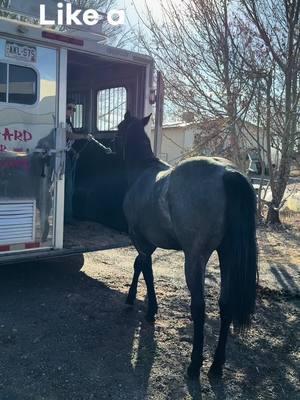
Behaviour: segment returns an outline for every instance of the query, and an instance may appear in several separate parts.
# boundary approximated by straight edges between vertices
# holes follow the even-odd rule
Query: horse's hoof
[[[146,314],[145,318],[148,323],[153,324],[155,323],[155,315],[151,314]]]
[[[213,378],[221,378],[223,374],[223,370],[222,366],[214,364],[212,364],[209,370],[208,375]]]
[[[128,296],[126,300],[126,304],[132,306],[134,305],[135,301],[135,299],[131,297]]]
[[[191,363],[191,366],[190,364],[187,370],[187,374],[190,379],[199,379],[200,375],[200,368],[198,368],[194,367]]]

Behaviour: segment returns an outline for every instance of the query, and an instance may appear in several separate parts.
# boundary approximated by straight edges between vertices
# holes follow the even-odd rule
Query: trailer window
[[[9,103],[15,103],[22,104],[31,105],[35,103],[37,99],[37,74],[33,69],[25,67],[14,65],[10,65],[9,70]]]
[[[112,88],[99,91],[97,97],[97,129],[100,131],[116,131],[119,123],[122,121],[127,108],[127,92],[126,88],[122,87],[118,87],[116,88]]]
[[[6,102],[7,84],[7,65],[3,63],[0,63],[0,102]]]
[[[68,99],[72,99],[72,101],[75,105],[76,107],[76,111],[72,119],[72,123],[74,127],[77,131],[81,131],[86,129],[87,121],[87,114],[89,110],[88,103],[88,99],[89,93],[86,91],[68,91]]]
[[[79,129],[83,128],[83,104],[76,104],[76,111],[74,114],[74,116],[72,122],[75,129]]]

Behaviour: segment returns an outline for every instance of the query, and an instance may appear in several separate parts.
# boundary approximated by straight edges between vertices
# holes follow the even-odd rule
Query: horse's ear
[[[144,126],[147,126],[149,122],[152,115],[152,112],[150,115],[142,119],[142,122]]]
[[[131,114],[130,111],[127,111],[124,116],[124,120],[127,120],[131,118]]]

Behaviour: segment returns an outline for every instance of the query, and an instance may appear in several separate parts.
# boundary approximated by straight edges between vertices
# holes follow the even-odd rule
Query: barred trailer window
[[[74,114],[73,120],[72,122],[75,129],[79,129],[83,128],[83,104],[76,104],[76,111]]]
[[[68,92],[68,99],[73,100],[71,101],[75,103],[76,110],[74,114],[72,119],[72,123],[75,129],[80,130],[86,130],[87,128],[87,124],[88,102],[88,96],[87,92],[83,92],[83,91],[78,92],[72,91],[73,92]]]
[[[125,114],[127,109],[127,92],[126,88],[122,87],[112,88],[99,91],[97,97],[97,129],[100,131],[116,131],[119,123],[123,120]]]

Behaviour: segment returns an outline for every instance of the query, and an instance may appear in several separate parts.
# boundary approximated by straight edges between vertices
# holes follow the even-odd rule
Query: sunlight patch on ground
[[[139,348],[140,338],[141,325],[140,325],[136,327],[134,334],[132,347],[131,360],[131,364],[133,369],[135,369],[138,361],[138,352]]]

